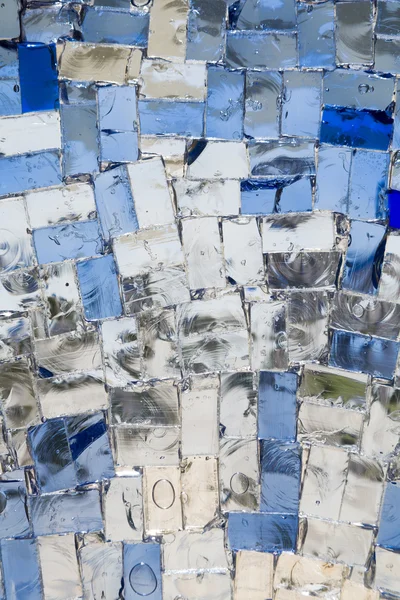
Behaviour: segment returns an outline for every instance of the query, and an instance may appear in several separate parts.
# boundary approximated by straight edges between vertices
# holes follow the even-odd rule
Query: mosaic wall
[[[75,2],[0,0],[0,502],[1,600],[299,600],[310,597],[332,600],[400,599],[400,415],[400,103],[396,99],[400,69],[400,2],[396,0],[83,0]]]

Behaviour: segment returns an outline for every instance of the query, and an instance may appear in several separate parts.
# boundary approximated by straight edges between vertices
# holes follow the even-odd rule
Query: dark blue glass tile
[[[294,441],[296,434],[296,403],[297,377],[296,373],[284,372],[280,373],[276,372],[260,371],[259,382],[258,428],[258,437],[261,439],[273,439]]]
[[[265,440],[261,440],[260,444],[261,462],[261,489],[260,512],[277,512],[294,514],[298,514],[301,474],[301,450],[299,444],[286,443],[279,441]]]
[[[115,263],[112,255],[108,255],[103,257],[84,261],[77,264],[77,270],[86,320],[96,320],[111,317],[119,317],[122,313],[122,309]]]
[[[151,543],[140,543],[136,544],[124,543],[123,554],[123,568],[125,587],[125,600],[139,600],[145,596],[151,598],[151,600],[162,600],[161,565],[161,552],[159,544]]]
[[[400,229],[400,191],[396,190],[390,190],[388,193],[388,198],[389,220],[389,226],[393,228]]]
[[[125,233],[136,231],[139,228],[129,181],[125,167],[121,166],[101,173],[95,179],[95,196],[98,215],[104,239],[109,242],[112,238]]]
[[[20,89],[19,85],[18,80],[14,79],[10,80],[0,80],[0,116],[15,115],[21,113],[21,100]]]
[[[149,13],[139,11],[132,13],[124,11],[103,10],[96,8],[91,8],[87,7],[81,27],[83,37],[83,41],[95,43],[114,43],[130,45],[141,47],[147,47],[149,23]]]
[[[0,196],[5,195],[18,193],[33,189],[58,185],[62,180],[59,156],[57,152],[44,152],[36,154],[7,157],[0,157]]]
[[[243,135],[244,90],[244,74],[226,70],[220,67],[208,67],[208,85],[206,117],[206,133],[207,137],[211,137],[227,139],[241,139]]]
[[[26,488],[24,483],[19,481],[2,481],[0,484],[0,538],[13,537],[27,537],[30,532],[26,503],[27,503]]]
[[[264,552],[279,553],[283,551],[295,552],[298,523],[298,516],[278,513],[229,513],[228,522],[228,539],[231,550],[252,550]]]
[[[12,600],[42,600],[42,593],[37,544],[36,540],[23,539],[17,540],[1,540],[1,549],[2,567],[4,579],[4,585],[7,599]]]
[[[381,261],[384,252],[386,228],[382,225],[369,223],[360,221],[352,221],[350,233],[349,242],[343,274],[342,285],[343,289],[355,291],[367,294],[376,294],[378,287],[380,277]]]
[[[400,551],[400,482],[387,482],[385,490],[377,540],[377,545],[393,550]]]
[[[165,100],[150,100],[146,101],[139,101],[140,130],[142,135],[176,135],[194,137],[201,137],[203,134],[205,104],[200,102],[172,102]]]
[[[361,372],[369,374],[375,377],[381,377],[387,379],[392,379],[400,346],[398,342],[363,335],[339,330],[334,330],[332,335],[331,348],[329,362],[329,366],[339,367],[351,371]]]
[[[75,487],[77,483],[73,462],[68,443],[67,435],[63,419],[52,419],[29,430],[29,439],[36,470],[39,486],[43,492],[52,492]]]
[[[60,534],[72,532],[91,532],[103,530],[103,522],[100,504],[100,496],[97,488],[80,492],[71,492],[60,494],[49,494],[33,496],[29,498],[30,513],[33,527],[34,536],[56,534]]]
[[[22,112],[30,112],[56,109],[59,105],[59,100],[57,74],[56,47],[54,44],[46,45],[39,43],[22,43],[18,45],[19,71],[21,92]]]
[[[66,424],[68,435],[71,454],[75,464],[78,483],[83,484],[98,481],[105,478],[109,478],[113,477],[115,473],[109,439],[103,413],[99,413],[94,415],[73,417],[66,420]]]
[[[346,107],[341,107],[325,106],[322,116],[320,136],[320,141],[327,144],[354,147],[365,148],[375,150],[387,150],[390,142],[393,130],[393,117],[389,111],[367,110],[358,110],[354,108]]]
[[[97,221],[88,221],[33,230],[33,238],[38,261],[41,264],[64,261],[68,259],[81,258],[97,255],[102,251],[102,242]]]

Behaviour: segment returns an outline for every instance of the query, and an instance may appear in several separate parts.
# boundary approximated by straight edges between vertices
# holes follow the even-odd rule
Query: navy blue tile
[[[115,263],[112,255],[108,255],[103,257],[86,260],[78,263],[77,266],[78,275],[85,315],[86,319],[90,321],[112,317],[119,317],[122,313],[122,308]]]
[[[400,229],[400,191],[396,190],[390,190],[388,193],[388,198],[389,220],[389,226],[392,228]]]
[[[386,111],[372,110],[359,110],[355,108],[347,107],[343,107],[325,106],[323,111],[321,124],[320,141],[327,144],[362,148],[377,150],[387,150],[393,133],[393,118],[391,113]]]
[[[231,550],[251,550],[274,553],[280,553],[283,551],[295,551],[298,525],[298,516],[278,513],[229,513],[228,522],[228,539]]]
[[[19,71],[21,92],[22,112],[30,112],[57,109],[59,105],[59,100],[57,74],[56,47],[55,44],[47,45],[39,43],[22,43],[18,45]]]

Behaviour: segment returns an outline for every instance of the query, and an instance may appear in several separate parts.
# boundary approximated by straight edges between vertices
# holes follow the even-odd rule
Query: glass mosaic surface
[[[396,0],[84,0],[73,2],[0,0],[0,600],[277,600],[375,600],[400,598],[400,97],[400,2]]]

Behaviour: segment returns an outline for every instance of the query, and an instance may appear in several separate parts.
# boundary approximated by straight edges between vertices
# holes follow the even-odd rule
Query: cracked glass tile
[[[260,502],[260,489],[259,480],[260,478],[257,447],[258,443],[256,439],[236,438],[227,438],[223,437],[220,441],[219,463],[220,467],[219,475],[220,485],[220,502],[222,511],[255,511],[259,510]]]
[[[82,594],[82,590],[75,545],[74,534],[68,534],[64,536],[45,536],[38,538],[38,548],[40,560],[44,597],[54,599],[64,595],[72,598],[78,597]]]
[[[370,374],[375,377],[381,377],[385,379],[392,379],[395,369],[399,346],[398,342],[373,337],[345,331],[334,330],[332,337],[329,364],[330,366],[343,368],[352,371],[360,371],[364,373]]]
[[[33,240],[36,251],[37,259],[40,264],[60,262],[67,259],[82,258],[89,256],[98,255],[101,251],[103,246],[103,242],[101,238],[97,221],[87,221],[71,224],[61,225],[33,230]]]
[[[207,61],[207,63],[223,61],[225,42],[226,17],[227,3],[223,0],[190,0],[187,24],[186,57],[187,60]]]
[[[334,17],[334,4],[333,0],[329,0],[326,2],[318,3],[301,1],[298,5],[298,41],[299,63],[301,67],[333,69],[335,66],[335,45],[334,32],[335,28]]]
[[[220,427],[225,437],[255,437],[257,433],[257,394],[254,381],[254,374],[245,372],[243,373],[222,373],[221,378],[220,401]]]
[[[305,365],[299,389],[299,397],[311,402],[315,402],[329,406],[335,406],[353,409],[362,408],[366,408],[366,401],[368,378],[366,375],[359,373],[353,373],[316,364],[314,365]]]
[[[142,477],[137,472],[132,472],[132,476],[116,477],[112,478],[109,483],[104,498],[105,531],[106,539],[113,541],[141,541],[143,536],[143,518],[142,495]]]
[[[299,503],[301,476],[301,448],[298,444],[272,440],[262,440],[260,444],[261,493],[260,502],[260,511],[270,513],[280,512],[291,514],[297,514],[299,510]]]
[[[282,135],[303,137],[318,139],[319,130],[321,105],[321,94],[322,76],[321,72],[310,72],[288,71],[284,73],[283,82],[284,88],[282,102]]]
[[[373,21],[372,6],[369,1],[349,1],[336,2],[336,28],[335,32],[336,42],[336,55],[337,63],[341,65],[372,65],[373,61]]]
[[[386,231],[384,226],[377,224],[366,223],[359,221],[352,221],[346,258],[343,274],[342,285],[343,289],[368,294],[376,294],[378,289],[380,273],[378,257],[383,255],[385,247],[385,235]]]
[[[82,36],[82,41],[98,44],[99,43],[107,43],[124,44],[139,47],[146,47],[147,43],[149,23],[149,16],[148,12],[140,11],[130,12],[114,10],[103,10],[100,8],[87,6],[80,24],[80,29]]]
[[[212,138],[235,139],[241,139],[243,136],[243,118],[245,77],[243,73],[231,71],[217,66],[209,66],[207,70],[207,93],[206,116],[206,136]]]
[[[259,378],[258,419],[258,437],[261,439],[276,439],[281,440],[294,441],[296,436],[296,415],[297,411],[296,398],[296,393],[298,377],[296,373],[286,372],[276,372],[260,371]]]
[[[230,513],[228,520],[228,534],[229,544],[232,550],[256,550],[260,552],[269,552],[279,554],[283,551],[294,551],[296,543],[298,523],[298,519],[297,515],[291,515],[276,513],[256,513]]]
[[[6,540],[2,539],[0,544],[2,560],[2,565],[4,581],[4,587],[8,598],[21,598],[21,600],[41,600],[42,596],[41,575],[40,571],[37,541],[33,539],[14,539]]]
[[[279,125],[280,107],[282,95],[282,77],[280,73],[246,71],[246,92],[244,126],[244,132],[247,138],[254,139],[276,138],[279,134]]]
[[[229,31],[227,34],[226,51],[226,66],[232,69],[266,69],[277,70],[287,68],[296,67],[297,62],[296,51],[296,34],[279,32],[274,33],[255,31]]]
[[[83,306],[86,320],[91,321],[112,317],[119,317],[122,313],[122,306],[120,296],[118,278],[114,257],[111,255],[101,257],[87,260],[77,263],[77,271]]]

